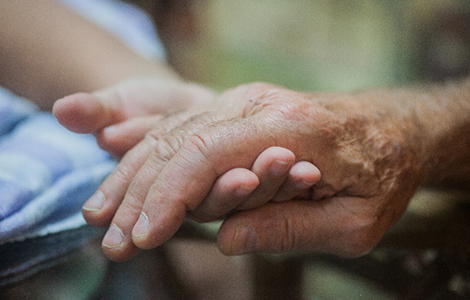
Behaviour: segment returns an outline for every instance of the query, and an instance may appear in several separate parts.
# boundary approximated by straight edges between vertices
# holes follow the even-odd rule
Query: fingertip
[[[246,254],[257,252],[260,245],[259,240],[259,236],[257,230],[258,222],[264,223],[265,216],[263,212],[263,207],[262,207],[251,210],[237,212],[225,219],[219,229],[217,236],[217,245],[219,249],[223,254],[231,256]]]
[[[274,146],[270,147],[264,151],[260,154],[260,158],[265,157],[265,158],[274,162],[276,161],[280,162],[289,163],[294,163],[295,159],[295,154],[290,150],[282,147]]]
[[[230,256],[235,255],[233,249],[233,243],[235,232],[234,234],[233,226],[229,225],[227,220],[225,220],[222,224],[217,234],[217,238],[216,243],[220,251],[225,255]]]
[[[103,126],[103,121],[106,121],[106,115],[104,114],[104,110],[100,102],[95,97],[90,94],[84,93],[79,93],[67,96],[55,102],[52,111],[53,114],[60,124],[72,131],[79,133],[91,133],[96,131]]]
[[[232,193],[234,202],[232,204],[234,208],[252,194],[255,189],[259,186],[260,182],[258,176],[251,171],[247,169],[241,168],[236,168],[229,171],[222,176],[226,177],[225,181],[231,180],[231,183],[227,182],[226,196],[221,190],[219,193],[221,198],[227,198]],[[214,188],[216,188],[220,181],[216,181]],[[232,187],[227,187],[232,185]]]
[[[101,227],[105,226],[109,224],[110,220],[102,218],[102,213],[100,208],[96,208],[91,206],[85,206],[88,204],[85,204],[82,208],[82,214],[84,218],[87,223],[88,224],[95,227]]]
[[[95,136],[98,146],[102,149],[109,153],[114,157],[119,159],[125,155],[125,153],[137,145],[140,140],[138,140],[134,137],[122,136],[119,131],[118,125],[112,125],[105,128],[96,132]]]
[[[256,252],[258,243],[258,236],[257,232],[254,227],[249,225],[245,225],[241,224],[234,228],[220,230],[217,239],[217,244],[220,250],[223,254],[231,256],[238,255],[248,254]]]
[[[110,248],[107,246],[102,244],[102,250],[106,257],[112,261],[117,262],[123,262],[127,261],[131,259],[139,253],[142,250],[134,246],[130,249],[122,249]]]
[[[261,181],[264,181],[261,178],[268,176],[269,177],[279,178],[287,175],[291,167],[295,161],[295,156],[293,152],[288,149],[280,147],[274,146],[266,149],[257,157],[252,167],[252,171],[260,177]]]
[[[186,212],[186,204],[173,202],[168,207],[168,203],[158,203],[151,201],[146,201],[139,216],[132,227],[130,236],[133,244],[140,249],[145,250],[153,249],[167,242],[179,229],[185,220]]]
[[[105,213],[107,212],[92,210],[86,207],[82,207],[82,214],[85,220],[90,226],[99,227],[104,227],[109,225],[112,219],[112,215]]]
[[[321,172],[316,166],[311,163],[307,161],[302,161],[295,163],[292,167],[289,172],[289,178],[293,181],[302,182],[306,184],[311,186],[318,182],[321,178]]]
[[[111,260],[117,262],[122,262],[126,261],[130,259],[140,252],[140,249],[135,246],[129,236],[116,223],[112,223],[105,235],[102,241],[101,247],[104,254]]]
[[[115,210],[106,199],[104,194],[101,190],[97,190],[85,203],[82,207],[82,214],[85,220],[89,225],[97,227],[102,227],[107,226],[110,224]]]
[[[224,180],[217,181],[216,184],[221,183],[223,186],[223,181],[227,181],[226,185],[228,186],[232,185],[232,188],[235,192],[235,196],[242,198],[246,197],[254,191],[260,182],[258,176],[251,171],[247,169],[241,168],[236,168],[229,171],[220,177],[220,179],[224,178]],[[227,188],[227,191],[230,191],[230,188]]]
[[[132,237],[133,243],[142,249],[152,248],[153,245],[148,245],[146,242],[146,237],[148,233],[149,227],[149,219],[146,213],[141,211],[141,215],[140,215],[138,220],[135,224],[132,230]]]
[[[258,186],[260,182],[258,177],[254,173],[247,169],[241,168],[234,168],[221,175],[215,182],[211,190],[199,206],[190,212],[190,217],[198,222],[207,222],[215,220],[225,215],[234,209],[248,197]]]

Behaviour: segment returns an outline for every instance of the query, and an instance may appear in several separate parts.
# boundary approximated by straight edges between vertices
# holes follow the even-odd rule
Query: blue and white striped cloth
[[[106,176],[115,168],[116,164],[109,155],[98,147],[93,136],[77,134],[70,132],[58,124],[51,114],[35,111],[26,106],[26,111],[16,106],[16,103],[21,103],[16,96],[0,89],[0,115],[9,115],[9,118],[0,119],[0,128],[12,128],[11,131],[4,132],[0,139],[0,243],[19,241],[29,238],[45,235],[84,225],[84,221],[80,213],[82,204],[95,191]]]
[[[44,269],[49,268],[67,259],[68,255],[78,248],[102,234],[104,230],[87,226],[81,212],[81,207],[118,163],[98,147],[93,136],[72,133],[61,126],[50,113],[41,112],[30,102],[0,87],[0,288],[24,279]],[[164,58],[164,52],[152,23],[145,13],[131,5],[113,0],[58,0],[73,10],[101,26],[119,38],[132,49],[146,58]]]
[[[81,213],[81,207],[111,171],[115,168],[117,163],[105,152],[98,147],[93,136],[72,133],[60,126],[50,113],[40,112],[34,105],[0,87],[0,245],[30,239],[77,228],[86,224]],[[163,57],[164,53],[151,21],[144,13],[133,6],[112,0],[60,0],[67,6],[95,22],[117,36],[138,53],[146,57]]]

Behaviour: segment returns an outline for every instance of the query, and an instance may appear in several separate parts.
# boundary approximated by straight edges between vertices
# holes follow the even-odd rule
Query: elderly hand
[[[309,250],[333,253],[345,256],[356,256],[366,253],[377,243],[386,231],[402,214],[421,179],[416,151],[404,129],[411,128],[390,116],[387,106],[375,108],[368,101],[374,95],[313,95],[294,92],[266,84],[252,84],[234,89],[222,95],[213,107],[193,116],[177,127],[173,127],[173,118],[181,119],[178,114],[160,121],[154,129],[148,132],[144,140],[126,154],[115,171],[84,206],[84,216],[90,224],[103,226],[112,222],[103,242],[103,251],[113,260],[125,260],[133,256],[138,250],[156,247],[170,238],[180,227],[187,213],[202,221],[214,219],[235,211],[224,222],[219,232],[218,243],[223,253],[230,254],[241,254],[255,251],[278,252],[293,250]],[[285,174],[273,184],[264,184],[261,189],[238,194],[227,200],[217,196],[217,188],[228,171],[262,169],[261,174],[267,174],[274,161],[269,155],[263,159],[264,150],[290,149],[297,162],[303,162],[308,166],[316,165],[322,173],[322,179],[310,190],[305,189],[311,182],[287,192],[279,186],[289,175]],[[256,187],[252,180],[232,180],[237,176],[231,176],[232,188],[243,186]],[[306,172],[313,180],[320,176],[310,169]],[[278,165],[294,164],[288,158]]]

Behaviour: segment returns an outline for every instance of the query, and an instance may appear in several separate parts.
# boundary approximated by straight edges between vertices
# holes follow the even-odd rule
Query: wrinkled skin
[[[192,112],[190,119],[183,113],[160,119],[141,142],[124,156],[117,169],[102,185],[94,198],[100,198],[104,203],[102,209],[84,209],[84,216],[91,225],[112,224],[103,242],[103,249],[107,256],[118,261],[129,259],[141,249],[149,249],[161,245],[177,231],[188,214],[201,221],[207,221],[230,214],[223,222],[218,235],[218,245],[223,253],[231,255],[260,251],[267,252],[284,252],[294,250],[306,250],[332,253],[344,256],[359,256],[371,250],[395,221],[401,216],[422,178],[415,149],[404,134],[401,125],[381,112],[351,96],[322,94],[314,95],[291,91],[271,85],[258,83],[242,86],[222,94],[214,105],[198,113]],[[233,200],[230,205],[216,205],[219,199],[213,196],[213,187],[229,170],[250,170],[264,151],[273,147],[290,150],[298,161],[309,162],[318,167],[322,177],[308,192],[296,193],[295,197],[276,202],[276,191],[269,194],[253,192],[241,200]]]

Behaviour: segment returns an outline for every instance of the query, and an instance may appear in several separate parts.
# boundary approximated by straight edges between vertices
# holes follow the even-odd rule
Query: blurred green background
[[[470,31],[468,27],[470,1],[460,0],[300,0],[293,1],[277,0],[177,0],[166,3],[166,15],[161,14],[159,28],[168,50],[170,62],[187,78],[206,84],[219,90],[254,81],[265,81],[304,91],[346,91],[376,86],[405,84],[411,81],[440,80],[444,77],[456,77],[468,72],[470,52],[469,41]],[[165,10],[153,1],[155,10]]]

